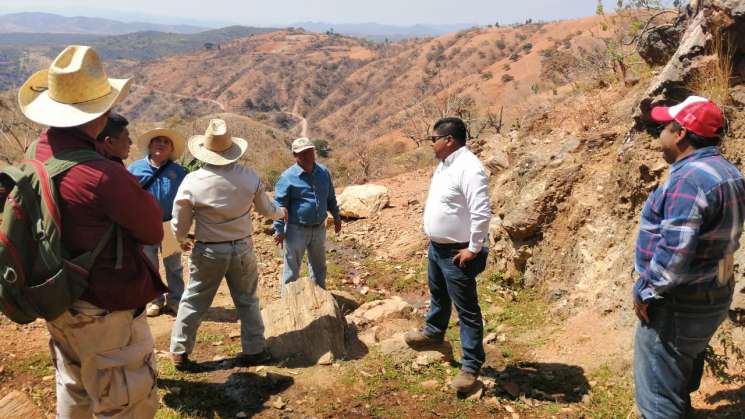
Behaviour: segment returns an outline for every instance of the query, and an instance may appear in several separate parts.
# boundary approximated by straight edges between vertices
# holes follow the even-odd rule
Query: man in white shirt
[[[460,323],[460,333],[462,350],[461,371],[451,384],[459,392],[468,392],[476,386],[478,376],[485,359],[483,344],[483,321],[477,295],[476,276],[485,269],[488,250],[485,246],[491,215],[488,190],[488,179],[481,163],[475,155],[466,147],[467,129],[463,121],[458,118],[443,118],[434,125],[433,134],[430,138],[435,156],[440,162],[433,175],[423,217],[424,232],[430,238],[428,277],[431,300],[424,330],[408,332],[405,338],[407,344],[417,350],[427,350],[439,347],[443,342],[451,314],[452,304],[456,307]]]
[[[246,140],[229,136],[224,120],[215,119],[210,121],[205,135],[193,136],[188,143],[189,150],[194,157],[206,163],[204,167],[187,175],[177,192],[173,208],[172,228],[184,251],[191,250],[189,284],[180,302],[171,337],[171,357],[177,369],[190,369],[191,363],[188,357],[193,350],[198,328],[212,301],[224,276],[240,318],[242,353],[236,358],[239,365],[253,365],[268,361],[270,357],[265,349],[264,328],[257,295],[258,274],[252,239],[251,209],[255,208],[260,214],[273,219],[286,218],[286,209],[274,204],[265,191],[264,186],[255,172],[237,162],[247,149]],[[189,242],[188,233],[195,221],[195,244]]]

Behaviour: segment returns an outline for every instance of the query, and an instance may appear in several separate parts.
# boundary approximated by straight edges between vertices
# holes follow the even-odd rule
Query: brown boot
[[[171,353],[169,355],[173,363],[175,369],[179,371],[192,371],[195,365],[194,362],[189,359],[188,354],[183,354]]]
[[[427,335],[421,331],[415,330],[407,333],[404,337],[406,344],[413,349],[418,351],[431,350],[436,350],[440,348],[445,340],[432,337]]]
[[[467,371],[461,370],[459,374],[452,380],[451,385],[458,393],[467,393],[473,390],[477,386],[478,380],[478,373],[474,373]]]

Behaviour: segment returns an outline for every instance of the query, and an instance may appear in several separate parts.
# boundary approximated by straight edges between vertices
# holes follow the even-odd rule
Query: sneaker
[[[171,314],[175,315],[178,313],[178,309],[179,307],[178,303],[173,304],[169,303],[164,306],[161,311],[162,314]]]
[[[179,371],[188,371],[192,370],[194,366],[194,362],[189,359],[188,354],[169,353],[169,356],[173,363],[175,369]]]
[[[461,370],[459,374],[452,380],[451,385],[458,393],[467,393],[474,389],[477,385],[478,381],[478,373]]]
[[[149,303],[146,308],[146,315],[149,317],[155,317],[160,315],[161,313],[162,308],[159,304],[155,303]]]
[[[256,354],[249,354],[241,353],[236,356],[235,360],[235,364],[239,366],[246,367],[261,365],[266,365],[272,361],[271,355],[266,349]]]
[[[427,335],[423,332],[418,330],[407,332],[404,338],[406,344],[413,349],[418,351],[429,350],[435,350],[440,348],[445,339],[432,337]]]

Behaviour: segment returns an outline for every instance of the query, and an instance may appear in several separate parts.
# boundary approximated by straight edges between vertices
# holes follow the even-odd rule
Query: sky
[[[232,24],[263,26],[288,25],[298,22],[365,23],[370,22],[396,25],[466,23],[483,25],[498,22],[504,24],[524,21],[529,18],[536,20],[557,20],[594,15],[598,0],[268,0],[101,0],[1,0],[0,5],[0,14],[28,11],[56,13],[67,16],[85,16],[110,18],[127,21],[143,21],[159,23],[188,23],[206,26],[218,26]],[[602,0],[606,5],[606,10],[613,10],[616,0]]]

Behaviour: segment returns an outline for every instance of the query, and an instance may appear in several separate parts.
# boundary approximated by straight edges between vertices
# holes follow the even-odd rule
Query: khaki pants
[[[134,310],[108,312],[84,301],[77,301],[71,309],[47,324],[50,335],[50,348],[56,371],[57,417],[66,419],[91,418],[153,418],[159,406],[156,384],[157,372],[153,351],[154,344],[144,312],[133,318]]]

